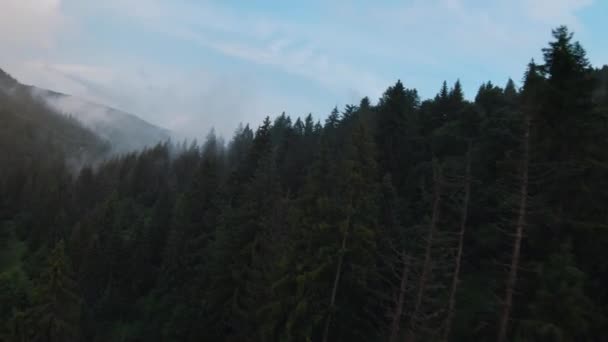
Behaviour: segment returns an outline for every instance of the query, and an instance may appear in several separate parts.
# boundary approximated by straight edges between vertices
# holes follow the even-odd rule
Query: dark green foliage
[[[292,120],[286,113],[265,121],[255,130],[241,125],[227,145],[211,131],[205,143],[160,144],[145,150],[92,163],[108,150],[101,141],[72,120],[49,112],[5,73],[0,76],[0,341],[364,341],[437,340],[444,328],[449,298],[455,298],[450,341],[493,341],[496,337],[507,275],[502,265],[511,261],[514,226],[517,219],[525,118],[530,118],[529,169],[525,226],[506,337],[513,341],[603,341],[608,320],[608,263],[602,257],[608,244],[608,68],[592,69],[583,49],[565,27],[559,27],[544,52],[542,64],[530,63],[520,90],[510,78],[503,89],[489,82],[482,84],[473,102],[466,100],[459,80],[451,87],[445,81],[434,99],[421,101],[416,90],[407,88],[399,81],[388,88],[376,104],[364,97],[359,104],[333,109],[322,124],[310,115]],[[457,246],[462,248],[457,291],[450,293]],[[465,197],[467,201],[466,234],[459,239]]]
[[[65,252],[65,242],[59,241],[50,253],[46,267],[33,292],[33,306],[25,312],[25,323],[27,334],[32,341],[45,341],[49,342],[60,341],[78,341],[80,337],[80,324],[81,300],[77,293],[77,284],[73,281],[69,260]]]

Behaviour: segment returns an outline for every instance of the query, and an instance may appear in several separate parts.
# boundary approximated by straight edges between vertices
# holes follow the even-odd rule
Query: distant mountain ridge
[[[84,165],[93,163],[106,157],[111,151],[109,144],[98,136],[91,130],[85,127],[76,119],[62,115],[53,110],[46,104],[32,96],[29,87],[22,85],[0,69],[0,165],[11,165],[0,169],[0,179],[4,180],[12,178],[3,172],[12,172],[18,174],[35,166],[62,159],[72,170],[77,170]]]
[[[34,96],[41,99],[51,108],[59,113],[73,117],[104,140],[110,144],[114,152],[128,152],[142,149],[156,144],[160,142],[169,140],[171,134],[169,130],[158,127],[132,114],[104,105],[92,102],[73,96],[33,86],[29,87]]]
[[[0,89],[6,96],[14,96],[18,93],[30,93],[31,97],[38,100],[53,111],[75,119],[109,145],[112,153],[125,153],[142,149],[170,139],[171,134],[169,130],[154,125],[132,114],[101,104],[96,103],[74,96],[30,85],[23,85],[0,68]]]

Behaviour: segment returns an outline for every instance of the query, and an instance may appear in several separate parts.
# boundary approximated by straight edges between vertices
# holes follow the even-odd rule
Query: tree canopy
[[[256,126],[241,125],[227,145],[211,131],[204,144],[163,142],[140,151],[99,160],[108,147],[74,120],[56,114],[26,94],[0,91],[0,341],[560,341],[603,341],[608,321],[608,262],[603,258],[608,242],[608,67],[593,69],[582,47],[566,27],[558,27],[543,52],[543,61],[528,64],[521,89],[509,78],[502,87],[486,81],[468,101],[459,80],[443,83],[434,99],[421,100],[416,90],[400,81],[390,86],[376,103],[365,97],[358,104],[332,109],[323,122],[309,115],[295,118],[283,113]],[[0,80],[9,85],[17,82],[2,72]]]

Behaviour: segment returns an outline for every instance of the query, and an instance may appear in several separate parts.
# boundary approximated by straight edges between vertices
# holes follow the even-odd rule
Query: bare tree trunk
[[[458,247],[455,266],[449,298],[449,304],[442,341],[447,342],[449,338],[454,314],[455,303],[455,299],[460,280],[459,278],[461,266],[463,251],[464,236],[465,234],[467,222],[471,188],[471,170],[472,148],[472,142],[469,138],[468,144],[466,162],[464,197],[459,235]]]
[[[519,266],[520,252],[523,233],[526,223],[527,202],[529,175],[528,175],[530,152],[530,133],[531,119],[528,113],[526,114],[524,126],[523,147],[523,156],[521,168],[520,200],[518,217],[515,235],[512,258],[507,283],[503,311],[499,323],[497,342],[505,342],[507,337],[508,326],[513,299],[513,295],[517,279],[517,273]]]
[[[328,342],[329,329],[334,310],[336,297],[343,264],[344,256],[346,249],[347,238],[350,224],[350,213],[349,213],[346,221],[346,225],[345,230],[343,236],[341,248],[339,256],[338,263],[335,276],[331,295],[329,308],[330,308],[325,324],[324,329],[323,337],[322,342]]]
[[[431,221],[428,232],[425,251],[425,255],[422,272],[419,282],[414,311],[410,320],[410,325],[408,333],[406,337],[406,341],[411,342],[415,342],[414,329],[414,322],[418,316],[426,288],[427,282],[430,275],[431,261],[432,256],[431,253],[437,224],[439,217],[441,194],[441,184],[442,180],[441,169],[436,160],[433,161],[434,198]]]
[[[403,266],[401,276],[401,280],[400,285],[399,294],[394,312],[393,320],[392,320],[390,337],[389,342],[396,342],[400,328],[400,325],[402,317],[404,304],[405,300],[405,296],[409,273],[410,263],[409,256],[406,255],[404,250],[402,253],[402,262]]]

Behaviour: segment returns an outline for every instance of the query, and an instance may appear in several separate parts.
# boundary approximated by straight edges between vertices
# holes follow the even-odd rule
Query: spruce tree
[[[59,241],[50,254],[47,266],[35,290],[34,307],[27,312],[27,320],[32,340],[37,341],[78,341],[80,334],[80,324],[81,300],[77,293],[69,261],[65,251],[64,241]]]

